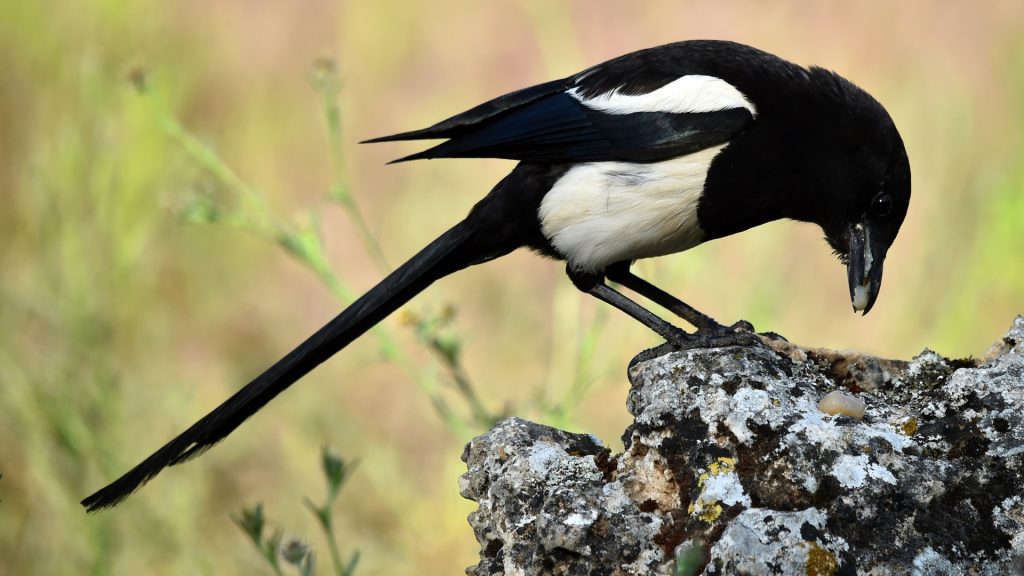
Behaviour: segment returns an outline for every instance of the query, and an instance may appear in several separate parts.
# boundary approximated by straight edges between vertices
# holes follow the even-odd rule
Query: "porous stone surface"
[[[481,547],[479,564],[466,570],[470,575],[503,575],[838,574],[1024,574],[1024,317],[1018,317],[1007,335],[981,360],[949,360],[927,350],[908,362],[883,360],[850,353],[804,349],[775,338],[758,345],[649,354],[629,367],[631,386],[627,406],[635,421],[624,433],[625,452],[613,456],[596,438],[562,431],[512,417],[468,444],[463,457],[469,470],[461,479],[461,495],[480,504],[468,518]],[[820,412],[817,402],[836,389],[862,398],[868,405],[863,420]],[[676,555],[694,548],[699,559],[677,572]]]

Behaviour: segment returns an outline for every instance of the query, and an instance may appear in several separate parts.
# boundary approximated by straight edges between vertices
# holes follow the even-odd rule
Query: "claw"
[[[756,332],[755,328],[749,321],[743,320],[739,320],[730,326],[729,329],[735,332],[754,333]]]
[[[713,325],[697,331],[697,334],[704,334],[712,337],[719,336],[724,336],[741,333],[756,333],[754,326],[748,321],[744,320],[740,320],[729,326],[725,326],[717,323]]]

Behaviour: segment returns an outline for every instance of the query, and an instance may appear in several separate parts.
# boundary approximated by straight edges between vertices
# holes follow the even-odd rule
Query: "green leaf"
[[[252,507],[243,509],[240,515],[231,515],[232,519],[248,536],[257,547],[261,547],[263,530],[265,525],[262,503],[257,503]]]

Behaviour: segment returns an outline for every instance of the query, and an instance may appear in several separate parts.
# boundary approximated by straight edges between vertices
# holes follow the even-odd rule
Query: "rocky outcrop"
[[[624,433],[625,452],[613,456],[596,437],[573,434],[514,418],[502,422],[467,445],[464,455],[469,470],[461,479],[462,495],[480,504],[469,518],[481,547],[479,564],[466,570],[472,575],[829,574],[1024,574],[1024,316],[983,360],[949,360],[927,350],[909,362],[889,361],[847,353],[800,348],[775,337],[761,345],[647,353],[628,370],[632,387],[626,404],[635,421]],[[825,413],[819,406],[820,399],[837,390],[866,404],[862,420],[853,412]]]

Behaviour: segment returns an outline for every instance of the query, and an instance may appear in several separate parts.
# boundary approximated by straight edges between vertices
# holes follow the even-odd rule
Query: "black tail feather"
[[[429,128],[411,131],[380,137],[360,141],[360,144],[366,144],[429,139],[441,139],[447,137],[448,130],[438,129],[436,125]]]
[[[430,139],[443,139],[459,136],[504,113],[549,95],[554,94],[564,89],[568,81],[564,79],[548,82],[513,92],[499,97],[437,123],[427,128],[365,140],[360,143],[373,143]]]
[[[484,258],[469,240],[475,229],[467,218],[444,234],[391,274],[308,339],[208,414],[114,482],[84,499],[81,503],[90,513],[116,505],[142,486],[166,467],[184,462],[201,454],[223,439],[243,422],[289,386],[357,338],[435,281]]]

